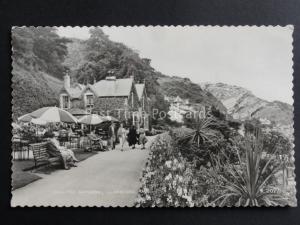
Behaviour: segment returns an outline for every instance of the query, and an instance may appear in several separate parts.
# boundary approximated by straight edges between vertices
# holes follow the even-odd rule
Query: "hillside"
[[[154,107],[155,107],[161,110],[167,110],[168,104],[164,100],[164,95],[178,95],[184,98],[189,98],[192,103],[203,103],[209,105],[213,105],[217,108],[226,112],[226,108],[212,95],[208,91],[203,91],[199,85],[191,82],[189,79],[176,77],[172,77],[162,74],[154,69],[151,65],[151,60],[147,59],[141,58],[138,53],[124,45],[124,44],[111,41],[107,35],[100,29],[91,29],[91,38],[85,41],[72,39],[72,42],[67,44],[68,52],[64,65],[67,65],[70,69],[73,80],[76,80],[82,83],[91,83],[95,80],[97,81],[105,78],[108,74],[113,75],[119,78],[134,76],[136,82],[145,82],[148,95],[152,100]]]
[[[151,60],[140,57],[138,53],[121,43],[113,42],[109,38],[101,29],[97,28],[91,29],[91,36],[88,40],[68,39],[57,36],[55,28],[43,28],[23,27],[21,28],[14,28],[12,32],[13,52],[13,110],[13,117],[15,120],[19,116],[44,106],[53,105],[58,105],[58,93],[62,86],[62,77],[67,71],[71,76],[73,81],[77,81],[81,83],[91,83],[103,79],[108,75],[113,75],[119,78],[134,76],[136,83],[146,82],[146,89],[154,108],[164,111],[168,111],[168,103],[164,101],[164,95],[178,95],[181,97],[190,99],[191,103],[203,103],[207,105],[213,105],[224,112],[225,106],[212,95],[187,79],[166,76],[155,70],[151,65]]]
[[[288,134],[292,134],[293,126],[293,106],[279,101],[275,101],[271,102],[261,99],[257,97],[252,93],[248,90],[244,88],[232,85],[221,83],[211,84],[213,83],[202,83],[201,86],[203,89],[208,91],[221,101],[227,109],[229,114],[233,116],[233,118],[244,120],[252,118],[260,119],[265,121],[269,121],[274,124],[274,125],[277,130],[281,130]]]
[[[67,68],[62,63],[67,53],[66,43],[70,40],[57,36],[55,28],[45,27],[33,28],[35,27],[16,27],[12,29],[12,42],[13,50],[12,59],[13,57],[12,84],[13,91],[12,93],[13,99],[12,101],[13,105],[12,109],[13,115],[13,119],[15,119],[22,115],[30,112],[44,106],[54,105],[58,105],[58,93],[62,86],[62,78]]]

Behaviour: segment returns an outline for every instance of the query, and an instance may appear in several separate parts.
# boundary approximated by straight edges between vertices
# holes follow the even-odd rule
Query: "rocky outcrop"
[[[293,106],[279,101],[275,101],[271,102],[261,99],[257,97],[250,91],[244,88],[232,85],[221,83],[202,83],[201,86],[204,90],[208,91],[213,94],[216,98],[220,100],[227,109],[228,112],[233,118],[243,120],[254,118],[261,120],[261,122],[272,125],[273,129],[277,130],[290,136],[293,132]]]

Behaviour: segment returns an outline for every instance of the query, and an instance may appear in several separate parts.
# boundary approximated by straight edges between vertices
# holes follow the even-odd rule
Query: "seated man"
[[[96,135],[94,131],[91,131],[89,135],[90,139],[97,141],[101,139],[100,138],[98,135]]]
[[[75,162],[78,162],[78,160],[75,156],[73,151],[62,146],[61,147],[58,141],[54,136],[53,133],[48,141],[47,152],[50,156],[55,157],[60,156],[62,159],[63,165],[65,169],[69,169],[71,165],[75,167]]]
[[[90,131],[92,132],[88,135],[88,137],[92,143],[94,145],[99,146],[100,149],[103,149],[103,146],[102,141],[100,137],[101,136],[96,135],[94,131]]]

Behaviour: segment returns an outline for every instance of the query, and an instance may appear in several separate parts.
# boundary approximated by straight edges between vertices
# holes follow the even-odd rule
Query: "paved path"
[[[142,150],[138,149],[132,150],[127,150],[123,152],[116,150],[106,152],[102,152],[79,163],[78,167],[67,170],[59,170],[45,177],[22,188],[16,190],[12,192],[11,206],[16,206],[70,206],[133,206],[140,184],[139,178],[141,177],[141,173],[147,159],[149,152],[148,147],[152,139],[147,143],[147,150]]]

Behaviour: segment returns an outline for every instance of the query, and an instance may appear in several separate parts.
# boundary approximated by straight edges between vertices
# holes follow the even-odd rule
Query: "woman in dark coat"
[[[136,148],[135,147],[136,142],[137,144],[137,132],[135,126],[131,126],[129,130],[129,132],[127,136],[128,136],[128,142],[129,146],[133,146],[132,149]]]

